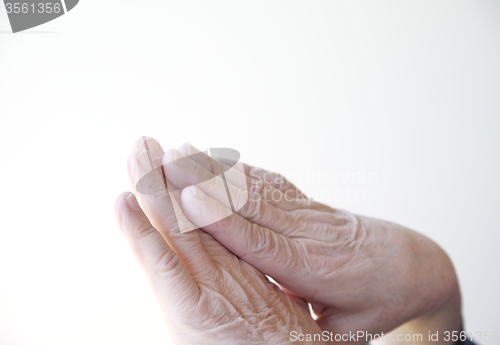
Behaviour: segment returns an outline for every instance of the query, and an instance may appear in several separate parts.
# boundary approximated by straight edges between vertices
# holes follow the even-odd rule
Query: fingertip
[[[139,154],[141,154],[141,152],[146,151],[142,148],[134,148],[129,154],[127,158],[127,165],[129,168],[135,165],[137,161]]]
[[[211,168],[206,164],[208,164],[206,160],[207,160],[208,156],[207,151],[208,150],[202,151],[191,144],[189,143],[185,143],[180,146],[179,146],[178,150],[185,156],[194,161],[200,164],[209,170]]]
[[[114,206],[115,214],[120,218],[129,214],[137,213],[141,210],[140,214],[143,214],[142,210],[136,198],[135,194],[127,191],[122,193],[116,198]]]
[[[183,208],[189,207],[190,209],[192,206],[194,201],[196,200],[193,188],[195,186],[189,186],[191,187],[187,187],[181,190],[181,201]]]
[[[188,156],[191,154],[192,149],[192,145],[189,143],[186,142],[182,144],[177,148],[178,152],[179,150],[183,155]]]
[[[163,156],[161,164],[164,165],[165,165],[174,161],[174,153],[176,150],[172,148],[171,148],[167,150],[166,150]]]
[[[134,194],[128,191],[127,191],[120,193],[115,200],[114,205],[115,212],[121,209],[122,207],[127,206],[127,204],[125,200],[131,195],[133,195]]]
[[[132,150],[139,148],[141,144],[144,140],[145,138],[149,138],[146,136],[141,136],[137,138],[133,143],[131,147],[131,151]]]
[[[129,212],[129,207],[126,201],[126,200],[132,193],[127,191],[120,194],[119,194],[115,200],[114,205],[114,212],[116,220],[120,228],[121,230],[122,228],[124,215],[128,212]]]
[[[141,208],[134,193],[130,193],[125,199],[126,204],[127,204],[130,209],[136,212],[141,210]]]
[[[159,148],[161,148],[161,146],[159,142],[154,138],[150,136],[139,136],[133,143],[131,149],[133,150],[139,148],[143,149],[146,148],[147,150],[147,146],[155,145]]]
[[[208,196],[199,188],[196,186],[194,185],[189,188],[191,193],[198,199],[202,201],[206,201],[208,200]]]
[[[219,221],[231,215],[233,212],[215,200],[209,197],[196,186],[191,186],[186,188],[182,191],[181,198],[183,208],[186,214],[199,228]]]
[[[158,141],[154,138],[150,136],[143,135],[143,136],[138,137],[133,143],[131,149],[134,150],[140,148],[140,149],[144,149],[152,145],[161,148],[161,146]]]
[[[133,239],[142,236],[145,232],[150,231],[153,227],[139,205],[139,204],[134,193],[128,192],[122,192],[117,198],[115,202],[115,217],[121,232],[129,241],[133,241]]]
[[[199,188],[198,187],[193,185],[185,188],[182,190],[181,197],[182,204],[199,207],[199,202],[203,203],[209,200],[208,196]]]
[[[139,170],[143,170],[138,163],[138,158],[140,154],[144,151],[144,149],[138,148],[134,148],[129,154],[127,158],[127,162],[126,164],[129,177],[133,190],[135,190],[135,185],[141,177],[145,175],[146,173],[147,172],[142,172]]]

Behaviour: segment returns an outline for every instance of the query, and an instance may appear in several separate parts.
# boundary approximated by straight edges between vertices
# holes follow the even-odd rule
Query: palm
[[[222,163],[210,160],[202,155],[188,167],[170,165],[165,168],[166,177],[183,190],[181,200],[184,211],[191,220],[232,252],[265,274],[273,277],[291,296],[299,296],[312,304],[314,310],[319,317],[317,321],[321,328],[336,333],[344,333],[361,329],[372,332],[387,331],[415,317],[420,310],[420,305],[409,305],[408,301],[417,295],[430,300],[427,295],[416,292],[424,290],[428,281],[418,280],[417,275],[410,277],[401,276],[400,272],[422,273],[423,268],[430,265],[417,264],[416,257],[440,260],[440,253],[430,241],[422,236],[395,224],[358,216],[304,199],[295,187],[275,174],[250,167],[245,168],[247,187],[236,171],[227,175],[227,187],[211,171],[227,171]],[[226,200],[226,188],[232,199],[237,213],[219,221],[211,215],[220,215],[228,208]],[[176,150],[165,153],[164,161],[171,161],[174,154],[181,155]],[[185,155],[197,150],[192,147],[180,147]],[[386,305],[398,305],[402,307],[386,310]],[[387,294],[388,286],[399,294]],[[265,182],[279,180],[275,187]],[[197,194],[205,193],[208,197],[197,198]],[[185,187],[196,184],[198,189]]]
[[[261,273],[245,262],[240,260],[206,233],[196,231],[202,245],[211,260],[213,265],[206,265],[206,272],[200,272],[192,276],[199,290],[189,289],[188,285],[184,292],[192,295],[179,298],[184,302],[177,305],[173,310],[171,306],[165,305],[164,309],[168,310],[167,317],[174,337],[182,344],[212,343],[217,344],[225,343],[230,344],[280,344],[288,342],[291,331],[300,331],[306,333],[321,333],[320,329],[310,315],[307,304],[299,304],[294,301],[276,285],[272,283]]]

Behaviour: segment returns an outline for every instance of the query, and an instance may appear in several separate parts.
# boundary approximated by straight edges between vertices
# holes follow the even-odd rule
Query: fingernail
[[[188,168],[192,166],[193,164],[193,163],[190,158],[185,157],[182,153],[177,150],[174,150],[174,163],[179,166],[184,168]]]
[[[188,148],[188,155],[190,159],[195,161],[198,163],[203,163],[204,161],[208,156],[203,152],[194,152],[191,145],[189,143]]]
[[[193,194],[199,199],[204,201],[208,200],[208,197],[202,190],[195,186],[192,186]]]
[[[162,157],[163,153],[163,151],[159,143],[154,139],[150,137],[144,137],[142,141],[139,146],[140,148],[144,148],[149,151],[153,159],[158,159]]]
[[[130,208],[135,211],[139,211],[140,209],[140,207],[136,198],[134,194],[132,193],[130,194],[129,194],[125,200],[125,201]]]
[[[154,169],[154,163],[151,156],[149,151],[145,150],[142,150],[137,157],[138,162],[145,168]]]

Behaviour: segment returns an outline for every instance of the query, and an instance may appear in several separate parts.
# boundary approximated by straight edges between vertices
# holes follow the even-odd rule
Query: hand
[[[187,217],[240,258],[267,275],[275,279],[292,298],[302,298],[311,303],[322,329],[341,335],[363,331],[373,335],[390,331],[401,325],[395,332],[403,334],[422,334],[422,338],[406,342],[428,342],[428,331],[459,331],[461,326],[460,296],[456,275],[448,257],[438,245],[422,235],[396,224],[356,215],[305,199],[301,192],[279,175],[250,167],[245,170],[250,193],[242,186],[232,182],[237,172],[226,174],[229,190],[237,209],[244,204],[236,213],[216,222],[217,216],[227,211],[226,190],[220,178],[215,178],[216,172],[225,170],[222,163],[211,159],[192,146],[187,144],[165,154],[163,163],[173,160],[173,155],[194,157],[192,164],[181,166],[168,164],[164,166],[166,177],[180,188],[185,188],[181,196],[181,204]],[[350,338],[347,342],[366,343],[371,339],[354,339]],[[195,183],[204,194],[193,188],[186,188]]]
[[[181,214],[176,201],[164,192],[153,195],[138,195],[142,210],[134,195],[127,192],[118,197],[115,204],[115,212],[119,226],[146,274],[161,306],[169,332],[175,344],[232,344],[290,344],[290,332],[319,333],[319,328],[310,315],[307,303],[302,300],[293,300],[252,266],[236,257],[205,232],[198,230],[183,234],[179,233],[179,223],[188,222]],[[144,141],[140,140],[134,145],[136,149],[129,156],[128,169],[133,185],[150,170],[139,163],[158,165],[164,152],[157,142],[149,138],[147,142],[150,155],[144,150]],[[146,181],[151,190],[166,191],[162,176],[152,176]]]

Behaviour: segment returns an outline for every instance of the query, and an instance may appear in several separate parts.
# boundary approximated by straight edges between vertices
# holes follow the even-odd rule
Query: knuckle
[[[285,186],[292,186],[292,185],[284,176],[280,174],[276,174],[274,181],[274,186],[278,188],[281,188]]]
[[[275,250],[274,249],[276,246],[276,239],[272,231],[266,231],[266,229],[254,224],[252,224],[250,232],[251,236],[252,252],[257,258],[266,257],[264,258],[274,257]]]
[[[248,188],[251,193],[258,195],[262,195],[264,184],[262,180],[257,180],[248,178],[247,180],[248,184]]]
[[[262,179],[261,175],[261,171],[260,169],[256,167],[252,167],[247,165],[244,165],[245,172],[246,171],[248,171],[248,175],[253,179],[257,180],[261,180]]]
[[[189,149],[191,146],[191,144],[189,142],[186,142],[182,143],[179,147],[179,149],[183,149],[182,151],[180,150],[178,151],[184,152],[188,152],[189,154]]]
[[[137,225],[130,233],[131,237],[136,238],[144,237],[153,231],[157,231],[156,230],[151,224],[149,220],[145,220]]]
[[[264,181],[272,185],[276,185],[281,183],[279,182],[282,182],[283,178],[279,173],[271,172],[266,172]]]
[[[163,195],[167,194],[167,188],[163,179],[163,176],[159,168],[152,170],[147,173],[143,176],[137,179],[136,180],[135,188],[137,192],[145,195],[154,196]]]
[[[168,232],[174,232],[180,229],[179,222],[186,220],[187,219],[183,213],[177,214],[175,212],[171,212],[165,215],[164,216],[164,222],[166,226]],[[164,235],[169,235],[168,233]]]
[[[223,182],[221,177],[220,176],[216,176],[202,183],[206,184],[207,188],[212,191],[215,192],[222,190],[220,189],[225,189],[223,185]]]
[[[215,234],[216,233],[223,233],[227,231],[227,229],[231,229],[233,228],[233,224],[234,214],[233,214],[218,221],[214,223],[213,224],[214,228],[211,232]]]
[[[243,212],[245,217],[249,219],[253,222],[259,222],[260,218],[261,218],[262,198],[258,196],[256,197],[249,197],[249,199],[244,208]]]
[[[244,190],[237,188],[233,188],[231,192],[231,197],[233,200],[233,205],[236,211],[239,210],[246,205],[249,199],[249,193],[245,190]]]
[[[161,275],[173,272],[180,271],[175,269],[179,267],[180,262],[177,258],[174,252],[170,250],[167,250],[161,254],[158,258],[156,262],[153,266],[154,271]]]

